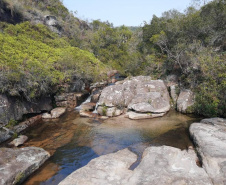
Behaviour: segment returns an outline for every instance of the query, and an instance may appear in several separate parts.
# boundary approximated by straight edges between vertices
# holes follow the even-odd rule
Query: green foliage
[[[189,88],[196,92],[196,104],[191,109],[197,113],[209,116],[226,116],[226,81],[225,55],[226,49],[226,5],[225,0],[213,0],[198,9],[191,6],[182,14],[176,10],[171,10],[163,13],[161,17],[153,16],[152,20],[141,28],[135,28],[122,26],[115,28],[108,22],[102,22],[98,20],[88,23],[77,18],[63,6],[62,1],[58,0],[42,0],[38,1],[28,0],[4,0],[13,14],[18,13],[28,20],[36,14],[43,18],[46,15],[52,15],[56,16],[63,30],[61,37],[51,32],[42,25],[33,25],[26,23],[16,25],[0,24],[0,71],[0,91],[15,96],[24,96],[29,100],[53,91],[54,87],[66,82],[70,82],[74,75],[80,78],[85,78],[89,80],[97,80],[101,78],[102,71],[106,71],[106,67],[119,70],[123,74],[130,76],[135,75],[148,75],[155,79],[163,78],[170,74],[176,74],[179,78],[181,88]],[[195,0],[196,3],[201,1]]]
[[[155,78],[163,77],[169,74],[176,74],[179,76],[180,84],[183,88],[189,88],[195,91],[196,102],[193,108],[191,106],[191,111],[207,116],[226,116],[226,99],[225,95],[226,89],[226,54],[225,56],[226,46],[225,44],[226,36],[225,32],[226,28],[226,5],[225,0],[214,0],[205,5],[198,10],[193,7],[189,7],[183,14],[173,10],[166,12],[159,18],[154,15],[150,24],[145,24],[143,28],[143,38],[140,50],[145,57],[144,63],[146,64],[146,72]]]
[[[25,178],[25,174],[22,172],[21,172],[17,174],[15,178],[14,184],[16,184],[20,183],[23,178]]]
[[[107,106],[104,104],[102,108],[102,112],[103,116],[106,116],[107,114]]]
[[[23,96],[29,100],[36,98],[47,93],[52,93],[53,87],[72,79],[72,77],[77,75],[90,80],[96,80],[100,78],[100,74],[104,70],[105,66],[90,53],[71,46],[64,38],[61,38],[57,35],[49,31],[45,26],[41,25],[34,26],[27,22],[15,25],[9,25],[5,28],[3,33],[0,33],[0,45],[1,49],[0,58],[0,89],[1,93],[8,93],[13,96]]]
[[[12,128],[18,124],[18,122],[16,121],[17,120],[11,119],[6,126],[8,128]]]

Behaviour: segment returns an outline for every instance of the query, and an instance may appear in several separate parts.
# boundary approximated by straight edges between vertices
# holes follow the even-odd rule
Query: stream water
[[[35,146],[43,148],[51,153],[51,158],[36,172],[23,183],[25,185],[56,185],[72,172],[86,165],[91,160],[99,156],[117,151],[128,147],[132,151],[137,154],[138,158],[137,162],[132,165],[130,169],[134,169],[139,164],[143,151],[146,147],[156,145],[154,146],[164,145],[173,146],[182,149],[187,149],[192,144],[189,138],[188,128],[191,123],[199,120],[200,119],[190,116],[184,115],[174,111],[171,111],[163,117],[159,118],[135,121],[127,119],[122,116],[102,121],[86,118],[81,118],[76,110],[66,114],[59,119],[48,121],[44,121],[25,134],[29,137],[29,141],[24,146]]]

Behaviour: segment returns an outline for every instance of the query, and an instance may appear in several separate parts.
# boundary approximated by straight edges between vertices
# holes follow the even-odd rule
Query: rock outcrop
[[[108,82],[106,81],[102,81],[104,82],[98,82],[93,84],[92,83],[90,87],[91,93],[91,102],[97,103],[99,99],[101,93],[104,87],[105,88],[108,84]]]
[[[76,171],[63,180],[59,185],[81,185],[85,184],[92,185],[106,185],[104,184],[113,185],[118,184],[133,185],[142,184],[146,185],[150,184],[155,185],[179,185],[183,184],[188,185],[212,185],[211,181],[206,173],[204,169],[201,168],[196,165],[196,153],[192,150],[186,151],[182,151],[176,148],[165,146],[160,147],[150,147],[145,149],[141,163],[133,171],[129,170],[130,166],[137,160],[137,156],[133,153],[127,149],[122,150],[115,153],[102,156],[98,158],[94,159],[90,162],[84,167]]]
[[[50,29],[52,31],[60,35],[62,34],[62,27],[55,16],[48,15],[46,16],[45,16],[44,20],[44,24],[48,26]]]
[[[190,90],[182,90],[179,95],[178,99],[177,100],[177,110],[182,113],[193,113],[192,109],[191,108],[192,105],[194,105],[194,93]]]
[[[50,156],[50,154],[44,150],[40,148],[34,147],[28,147],[26,148],[17,149],[5,148],[0,148],[0,167],[1,165],[0,172],[0,185],[12,185],[22,183],[27,177],[41,166]]]
[[[124,109],[128,109],[134,111],[138,113],[149,114],[158,114],[160,115],[169,111],[170,107],[170,99],[169,94],[165,85],[162,80],[151,80],[151,77],[145,76],[137,76],[130,79],[126,79],[123,81],[117,82],[116,85],[109,86],[103,89],[100,98],[98,102],[98,107],[97,112],[102,115],[107,115],[108,112],[110,116],[118,115],[124,112]]]
[[[55,98],[56,105],[59,107],[67,107],[65,108],[69,111],[74,110],[75,107],[78,106],[79,102],[80,104],[88,94],[88,92],[81,93],[75,92],[73,93],[64,93],[57,95],[53,98]]]
[[[213,118],[209,119],[205,119],[200,122],[202,123],[193,123],[190,128],[190,133],[196,146],[197,146],[197,151],[201,159],[203,166],[203,167],[211,178],[214,184],[219,185],[225,185],[226,181],[226,119],[216,118]]]
[[[43,111],[50,111],[52,108],[52,101],[50,97],[44,97],[40,98],[37,102],[32,103],[25,100],[14,97],[9,97],[5,95],[0,94],[0,123],[4,124],[5,125],[11,120],[21,120],[24,114],[35,114],[40,113]]]

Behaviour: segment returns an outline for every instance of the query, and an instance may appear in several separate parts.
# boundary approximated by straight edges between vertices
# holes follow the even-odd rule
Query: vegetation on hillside
[[[99,80],[101,74],[105,68],[105,66],[89,52],[71,46],[64,38],[60,38],[57,34],[51,32],[44,25],[31,25],[28,21],[17,25],[1,24],[3,32],[0,35],[0,45],[1,49],[0,56],[0,89],[1,93],[7,93],[13,96],[22,96],[29,100],[31,100],[42,95],[53,93],[53,89],[58,85],[65,83],[70,82],[74,76],[75,76],[92,81],[95,80]]]
[[[155,75],[157,68],[160,75],[163,76],[170,74],[175,74],[179,76],[181,88],[190,88],[194,90],[196,94],[196,103],[194,107],[195,112],[207,116],[226,116],[226,31],[226,4],[225,0],[214,0],[197,10],[193,7],[189,7],[183,14],[175,10],[172,10],[164,13],[162,17],[159,18],[154,16],[150,23],[145,25],[143,28],[143,32],[142,53],[148,58],[160,59],[157,64],[161,66],[160,71],[156,64],[157,60],[152,60],[150,61],[155,67],[150,68]]]

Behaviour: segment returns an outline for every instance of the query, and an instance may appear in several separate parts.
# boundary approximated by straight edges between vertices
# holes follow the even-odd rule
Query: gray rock
[[[91,97],[91,102],[97,103],[101,94],[101,91],[98,92],[100,93],[92,94]]]
[[[5,95],[0,94],[0,123],[2,123],[5,125],[11,120],[21,120],[23,116],[23,115],[31,113],[40,113],[43,111],[50,111],[52,108],[52,103],[51,98],[45,97],[47,98],[42,98],[35,103],[27,102],[29,101],[18,99],[20,98],[13,97],[9,97]]]
[[[203,165],[204,168],[214,183],[214,184],[219,185],[225,185],[226,181],[226,125],[226,119],[214,118],[210,118],[212,119],[206,119],[202,120],[202,123],[193,123],[190,128],[190,134],[197,148],[198,153],[201,158]]]
[[[45,16],[44,23],[46,25],[50,28],[50,30],[60,35],[62,32],[62,28],[58,21],[57,22],[57,18],[54,16],[48,15],[49,16]]]
[[[54,118],[58,118],[66,112],[66,108],[64,107],[58,107],[52,110],[51,111],[51,117]]]
[[[145,149],[141,163],[138,166],[134,171],[128,169],[137,159],[136,155],[127,149],[122,150],[115,153],[102,156],[98,158],[94,159],[90,162],[84,167],[76,171],[63,180],[59,185],[80,185],[84,184],[91,185],[106,185],[104,184],[113,185],[119,184],[132,185],[142,184],[147,185],[151,184],[154,185],[183,185],[181,184],[190,185],[212,185],[211,181],[206,173],[204,169],[201,168],[196,165],[196,153],[192,150],[186,151],[182,151],[179,149],[167,146],[163,146],[159,147],[150,147]]]
[[[50,156],[50,154],[44,150],[40,148],[34,147],[29,147],[25,148],[18,149],[4,148],[0,148],[0,185],[12,185],[22,183],[27,177],[41,166]]]
[[[11,138],[13,134],[12,135],[9,131],[2,129],[0,129],[0,143],[4,142]]]
[[[215,126],[221,126],[226,127],[226,119],[220,118],[216,118],[218,117],[214,118],[209,118],[201,120],[201,123],[209,124]]]
[[[138,167],[134,170],[134,174],[130,180],[131,183],[138,184],[149,185],[147,184],[160,185],[158,184],[165,185],[179,185],[183,184],[194,185],[210,185],[212,184],[210,179],[206,173],[205,170],[197,166],[196,162],[197,158],[194,150],[187,150],[189,151],[184,150],[182,151],[179,149],[167,146],[163,146],[161,147],[150,147],[145,150],[143,154],[143,158],[141,162]]]
[[[174,103],[176,104],[178,98],[178,94],[177,93],[179,92],[177,92],[179,89],[178,85],[172,85],[168,87],[170,88],[170,95]]]
[[[85,103],[81,105],[81,110],[84,111],[93,111],[95,109],[96,103],[90,102],[86,103]]]
[[[11,142],[9,144],[17,147],[18,146],[23,145],[28,139],[28,137],[24,135],[20,135],[19,137],[15,139]]]
[[[128,108],[137,112],[146,113],[164,113],[170,110],[170,101],[169,94],[165,85],[162,80],[151,80],[151,77],[145,76],[138,76],[130,79],[126,79],[115,85],[104,88],[99,99],[98,105],[102,106],[111,107],[116,107],[121,110],[128,107]]]
[[[178,84],[178,77],[179,76],[175,75],[171,74],[173,75],[168,75],[166,79],[166,83],[168,87],[174,85]]]
[[[126,117],[127,117],[133,120],[144,119],[148,119],[157,117],[161,117],[164,116],[165,113],[154,114],[148,113],[138,113],[131,111],[126,113]]]
[[[84,167],[74,172],[61,182],[60,181],[59,185],[100,185],[121,184],[128,184],[129,180],[132,171],[129,170],[129,167],[136,161],[137,157],[134,153],[130,152],[127,148],[116,153],[105,155],[92,160]]]
[[[177,100],[177,109],[179,112],[186,113],[192,113],[194,112],[190,109],[189,111],[189,107],[191,107],[194,103],[194,93],[190,90],[182,90],[179,95],[179,96]]]

